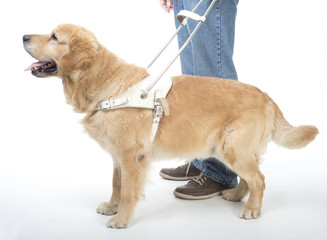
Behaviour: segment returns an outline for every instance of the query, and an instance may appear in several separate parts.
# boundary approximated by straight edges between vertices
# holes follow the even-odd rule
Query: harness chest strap
[[[124,96],[120,96],[122,97],[110,98],[110,99],[99,102],[98,102],[97,106],[97,110],[104,110],[115,109],[128,103],[128,97]]]
[[[143,91],[147,85],[148,81],[152,78],[149,76],[138,83],[129,88],[123,95],[115,97],[111,97],[110,99],[98,102],[97,106],[97,110],[105,111],[106,110],[112,110],[122,108],[132,108],[153,109],[153,124],[152,122],[150,141],[153,142],[159,125],[160,120],[163,115],[168,116],[169,114],[169,108],[167,100],[165,99],[172,85],[171,79],[169,77],[169,81],[161,81],[156,84],[154,89],[148,93],[147,98],[141,98],[141,94],[145,91]]]

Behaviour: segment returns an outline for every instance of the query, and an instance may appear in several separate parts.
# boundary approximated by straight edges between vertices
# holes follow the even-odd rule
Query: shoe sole
[[[175,191],[173,193],[176,197],[187,200],[199,200],[208,199],[213,197],[218,196],[220,195],[222,191],[213,193],[212,194],[197,196],[189,195],[185,194]]]
[[[184,181],[191,180],[197,176],[182,177],[174,177],[161,172],[159,172],[159,175],[163,178],[169,180],[180,181]]]

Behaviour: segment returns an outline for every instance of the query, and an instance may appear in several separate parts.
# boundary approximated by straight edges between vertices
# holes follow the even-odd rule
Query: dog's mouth
[[[52,61],[48,62],[38,61],[40,62],[33,63],[31,66],[24,70],[26,71],[30,71],[31,69],[32,74],[37,77],[47,77],[56,75],[57,71],[57,67],[56,63]]]

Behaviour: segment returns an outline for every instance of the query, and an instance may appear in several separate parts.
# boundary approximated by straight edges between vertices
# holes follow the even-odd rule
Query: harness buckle
[[[164,110],[160,102],[156,101],[154,104],[154,108],[153,115],[154,119],[153,122],[155,123],[159,123],[160,120],[163,115]]]
[[[106,101],[102,101],[98,102],[97,106],[97,110],[102,110],[100,111],[105,110],[112,108],[111,107],[110,100],[104,100]]]

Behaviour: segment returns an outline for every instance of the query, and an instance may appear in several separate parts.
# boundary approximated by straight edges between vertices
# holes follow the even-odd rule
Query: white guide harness
[[[151,67],[153,64],[172,41],[180,30],[188,23],[188,19],[192,19],[198,23],[193,31],[182,47],[165,68],[156,78],[152,79],[152,76],[147,77],[128,89],[122,96],[112,97],[110,99],[98,102],[97,106],[97,110],[110,110],[122,108],[132,108],[153,109],[153,120],[150,139],[153,143],[158,128],[159,122],[165,110],[165,115],[168,115],[168,104],[161,101],[161,99],[165,99],[172,86],[172,82],[170,78],[166,78],[169,80],[159,82],[159,81],[168,69],[187,46],[199,28],[205,21],[207,16],[217,0],[212,0],[212,1],[203,16],[201,16],[195,13],[196,10],[204,0],[200,0],[192,11],[183,10],[178,13],[177,18],[181,24],[176,31],[156,57],[151,62],[148,66],[147,69]]]
[[[164,81],[161,81],[156,84],[152,90],[148,95],[147,98],[142,98],[142,94],[144,90],[151,80],[151,76],[145,78],[139,82],[128,89],[123,95],[115,97],[111,97],[110,99],[98,102],[97,106],[97,110],[110,110],[122,108],[132,108],[153,109],[153,120],[150,139],[153,143],[157,131],[160,120],[163,115],[164,111],[168,113],[168,109],[164,109],[163,105],[161,100],[166,98],[167,95],[172,86],[172,80],[169,78]]]

